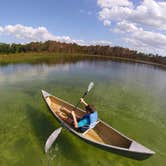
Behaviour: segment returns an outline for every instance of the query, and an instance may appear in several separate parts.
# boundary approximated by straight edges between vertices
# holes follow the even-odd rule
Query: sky
[[[94,45],[98,44],[102,45],[119,46],[125,47],[147,53],[160,54],[158,55],[166,56],[166,0],[46,0],[7,0],[1,1],[0,8],[0,42],[11,43],[25,43],[33,41],[41,41],[54,40],[62,42],[72,43],[74,42],[81,45]]]

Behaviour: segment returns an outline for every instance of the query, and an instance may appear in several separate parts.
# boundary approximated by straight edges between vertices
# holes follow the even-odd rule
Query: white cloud
[[[125,36],[124,34],[123,41],[124,41],[128,44],[127,45],[134,49],[140,50],[146,52],[148,52],[156,54],[156,53],[160,54],[164,56],[166,55],[166,47],[165,49],[166,43],[166,35],[160,33],[148,31],[146,31],[141,28],[139,28],[134,25],[131,24],[133,23],[122,24],[122,23],[116,28],[116,32],[120,32],[124,33],[127,32]]]
[[[16,25],[11,25],[3,26],[5,27],[0,26],[0,35],[5,35],[12,36],[20,40],[20,44],[22,40],[26,40],[27,42],[36,41],[43,41],[52,40],[69,43],[76,43],[80,45],[111,45],[111,42],[109,41],[97,40],[99,41],[92,41],[76,40],[72,39],[68,36],[57,36],[52,34],[48,31],[46,27],[41,26],[41,27],[34,28],[30,26],[26,26],[18,24]]]
[[[60,36],[62,37],[56,36],[48,32],[47,28],[43,27],[43,26],[35,28],[34,28],[30,26],[26,26],[18,24],[16,25],[8,25],[0,28],[1,33],[5,35],[13,36],[18,39],[24,39],[30,41],[38,41],[55,40],[65,42],[72,42],[72,40],[67,36]]]
[[[117,26],[114,30],[114,32],[119,32],[124,33],[128,32],[127,33],[131,32],[135,32],[142,29],[143,28],[138,28],[135,24],[127,22],[128,21],[123,20],[122,22],[118,22],[117,25]]]
[[[115,6],[128,6],[132,7],[133,6],[132,2],[131,2],[127,0],[98,0],[97,2],[100,7],[105,8],[109,8]]]
[[[91,45],[100,45],[104,46],[108,45],[111,46],[112,44],[112,42],[111,41],[103,40],[99,40],[97,41],[93,41],[88,44]]]
[[[118,19],[118,20],[122,20],[126,18],[127,20],[127,16],[131,14],[132,10],[126,7],[120,7],[116,6],[110,9],[108,8],[103,8],[99,13],[99,19],[102,21],[108,20],[112,21]]]
[[[105,25],[103,26],[110,26],[111,25],[111,21],[107,20],[104,20],[103,24]]]
[[[0,35],[3,31],[3,29],[0,25]]]
[[[149,42],[145,42],[143,41],[147,39],[148,38],[140,39],[142,40],[133,37],[129,38],[124,38],[124,40],[129,46],[130,44],[130,48],[140,51],[148,53],[158,54],[164,56],[166,56],[166,49],[163,47],[156,47],[154,46],[155,42],[154,39],[155,41],[155,35],[156,37],[155,33],[153,37],[151,37],[152,42],[151,40],[150,45]],[[165,43],[166,44],[165,42],[162,43]],[[158,43],[157,44],[158,46]]]
[[[89,46],[90,45],[99,45],[104,46],[108,45],[111,46],[112,44],[112,42],[111,41],[103,40],[90,41],[78,40],[77,39],[76,43],[83,46],[85,45]]]
[[[133,7],[133,5],[130,1],[112,0],[97,0],[98,4],[101,8],[101,12],[100,10],[99,15],[100,20],[104,21],[105,20],[111,20],[109,21],[116,20],[121,20],[119,21],[126,20],[131,21],[139,24],[154,27],[160,29],[165,29],[166,31],[166,2],[162,2],[160,1],[158,2],[154,0],[143,0],[140,5]]]
[[[114,22],[110,25],[113,27],[112,32],[121,33],[122,37],[122,39],[125,39],[126,46],[132,48],[137,48],[137,50],[142,50],[147,52],[148,49],[151,52],[160,53],[165,56],[166,54],[166,47],[165,49],[166,41],[166,37],[165,33],[166,29],[166,1],[146,0],[140,1],[140,4],[136,6],[135,4],[130,1],[124,1],[118,0],[120,1],[108,0],[98,0],[97,2],[99,6],[101,9],[98,14],[99,14],[99,18],[103,23],[105,26],[105,21],[109,21]]]
[[[156,54],[158,50],[159,53],[160,48],[164,53],[164,49],[166,53],[166,49],[165,47],[166,43],[166,35],[160,33],[148,31],[143,30],[143,28],[140,28],[135,25],[137,24],[130,23],[126,21],[122,21],[122,22],[117,23],[117,25],[115,29],[114,28],[114,32],[123,33],[125,34],[124,41],[125,41],[132,46],[134,47],[132,48],[141,48],[141,50],[149,50],[149,53],[155,50]]]
[[[149,46],[153,48],[166,49],[165,47],[166,45],[166,35],[165,35],[158,33],[147,31],[145,31],[141,29],[138,30],[131,35],[132,40],[133,38],[138,44],[139,42],[144,44],[145,46],[149,47]]]

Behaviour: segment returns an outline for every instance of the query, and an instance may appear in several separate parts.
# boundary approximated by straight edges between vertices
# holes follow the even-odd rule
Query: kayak
[[[109,125],[103,121],[99,119],[98,119],[96,123],[92,128],[88,128],[88,129],[84,131],[80,131],[80,130],[74,128],[73,123],[69,123],[68,121],[63,118],[61,118],[61,115],[66,116],[68,116],[64,110],[68,110],[69,112],[74,111],[77,117],[81,117],[87,113],[83,110],[77,107],[77,108],[73,105],[55,96],[54,96],[43,90],[42,91],[42,95],[49,108],[51,112],[54,116],[60,123],[63,127],[67,129],[75,135],[87,142],[105,150],[108,151],[121,155],[139,160],[143,160],[146,159],[154,154],[155,154],[155,152],[129,138]]]

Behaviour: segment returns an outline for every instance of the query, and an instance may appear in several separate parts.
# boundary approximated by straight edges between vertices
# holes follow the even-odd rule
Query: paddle
[[[61,133],[62,127],[61,127],[57,129],[48,137],[48,138],[45,145],[45,153],[47,153],[51,147],[52,145],[59,135]]]
[[[92,83],[91,81],[88,86],[88,88],[84,94],[83,94],[82,98],[84,99],[93,87],[94,85],[93,81]],[[77,108],[80,102],[80,100],[75,106],[75,108]]]
[[[52,145],[59,135],[61,133],[62,127],[61,127],[57,129],[48,137],[48,138],[45,145],[45,153],[47,153],[51,147]],[[90,82],[88,86],[88,88],[84,94],[83,94],[82,98],[86,98],[84,97],[89,93],[92,88],[93,88],[94,84],[93,82]],[[80,101],[76,104],[75,108],[77,108],[77,107],[80,102]]]

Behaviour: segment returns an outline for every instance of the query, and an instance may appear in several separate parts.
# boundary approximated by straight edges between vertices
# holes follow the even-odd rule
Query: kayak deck
[[[127,150],[130,146],[132,141],[129,140],[124,137],[123,136],[116,132],[108,126],[104,124],[104,123],[100,121],[100,122],[96,124],[96,126],[92,129],[90,129],[84,133],[82,134],[89,139],[93,140],[94,141],[106,144],[120,147],[125,148],[127,148]]]

